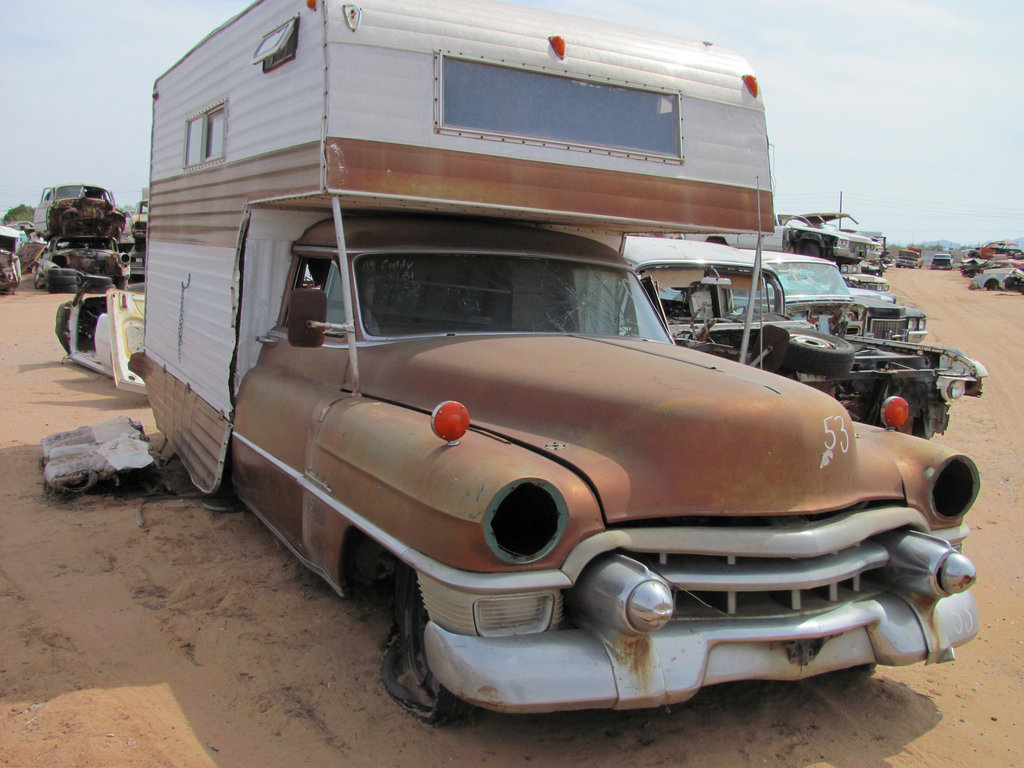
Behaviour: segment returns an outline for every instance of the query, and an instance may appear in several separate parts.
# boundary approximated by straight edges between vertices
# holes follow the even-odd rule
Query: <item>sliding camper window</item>
[[[482,136],[518,137],[571,147],[594,148],[665,159],[681,159],[681,128],[679,98],[677,94],[624,86],[443,56],[441,60],[442,97],[439,131],[463,134],[476,133]]]
[[[188,116],[186,123],[186,143],[185,166],[189,167],[223,159],[225,143],[227,104],[222,101],[201,112]]]

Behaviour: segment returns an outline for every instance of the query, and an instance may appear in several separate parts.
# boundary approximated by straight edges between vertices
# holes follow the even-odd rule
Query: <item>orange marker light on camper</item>
[[[757,79],[754,75],[748,75],[743,75],[742,80],[751,96],[756,98],[759,91],[759,87]]]
[[[550,36],[548,39],[552,49],[559,58],[564,60],[566,53],[566,41],[560,36]]]
[[[431,414],[431,426],[433,433],[450,445],[457,445],[458,441],[466,432],[470,423],[469,413],[465,406],[455,401],[446,401],[439,404]]]
[[[884,425],[888,428],[897,430],[903,427],[909,418],[909,406],[906,400],[899,396],[891,396],[882,403],[881,417]]]

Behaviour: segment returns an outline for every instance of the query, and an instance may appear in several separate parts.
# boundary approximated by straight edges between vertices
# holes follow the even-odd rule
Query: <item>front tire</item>
[[[393,698],[429,724],[438,725],[464,719],[476,709],[470,704],[458,698],[439,683],[430,670],[425,648],[424,635],[429,618],[420,593],[416,571],[403,563],[397,563],[395,571],[395,623],[381,667],[382,681],[387,691]]]

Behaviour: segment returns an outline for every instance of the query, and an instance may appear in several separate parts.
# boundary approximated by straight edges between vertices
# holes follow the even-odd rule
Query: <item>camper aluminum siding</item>
[[[361,6],[357,19],[338,1],[318,2],[314,11],[300,0],[262,0],[212,32],[155,83],[147,276],[146,381],[157,420],[202,491],[216,490],[228,443],[235,390],[260,351],[255,338],[272,325],[283,294],[289,246],[309,224],[330,216],[330,195],[338,195],[346,209],[379,207],[518,217],[604,233],[771,228],[772,212],[763,103],[741,81],[751,70],[741,58],[722,49],[619,26],[483,0],[412,3],[376,0]],[[444,93],[448,68],[460,66],[498,76],[523,74],[567,90],[644,101],[650,121],[670,129],[655,148],[615,145],[617,132],[629,132],[638,115],[620,105],[597,110],[582,128],[610,126],[612,141],[534,135],[519,127],[455,125],[448,111],[461,93]],[[298,26],[295,56],[267,72],[253,57],[264,41],[292,22]],[[553,101],[550,110],[513,109],[513,118],[539,114],[551,125],[576,114],[574,104],[560,116]],[[238,313],[242,291],[266,304],[265,311]],[[564,35],[567,55],[561,60],[549,42],[551,35]],[[243,258],[237,252],[240,231],[251,224]]]
[[[198,487],[205,491],[215,491],[226,446],[232,406],[232,367],[236,342],[235,321],[239,296],[236,248],[245,209],[249,201],[292,194],[316,194],[321,188],[323,104],[323,23],[299,2],[267,2],[256,4],[209,35],[154,84],[147,283],[146,353],[163,370],[150,372],[146,379],[160,428],[176,446]],[[287,66],[265,73],[253,61],[253,53],[265,34],[304,11],[299,27],[297,56]],[[188,162],[187,127],[218,111],[223,117],[223,142],[205,162]]]
[[[381,0],[363,6],[355,31],[337,4],[328,3],[327,62],[329,76],[326,151],[328,187],[356,203],[362,195],[410,205],[416,200],[455,203],[536,219],[599,225],[621,231],[722,229],[754,231],[772,228],[772,211],[763,102],[744,87],[742,77],[752,72],[746,61],[725,49],[613,24],[491,2],[406,3],[395,0]],[[537,75],[536,82],[577,83],[576,93],[604,90],[663,95],[666,106],[679,100],[674,149],[670,154],[623,148],[496,127],[477,131],[446,122],[445,66],[457,62],[506,68]],[[592,123],[638,122],[640,116],[597,112],[587,115]],[[576,104],[549,102],[538,105],[537,113],[576,109]],[[547,41],[553,35],[564,36],[567,54],[561,60]],[[761,221],[757,221],[757,185],[761,185]]]

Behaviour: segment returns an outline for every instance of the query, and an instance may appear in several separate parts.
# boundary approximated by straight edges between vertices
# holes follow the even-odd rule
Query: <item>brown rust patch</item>
[[[628,670],[630,674],[637,682],[640,690],[647,690],[651,665],[651,641],[649,635],[623,635],[614,643],[610,644],[610,650],[619,664]]]

